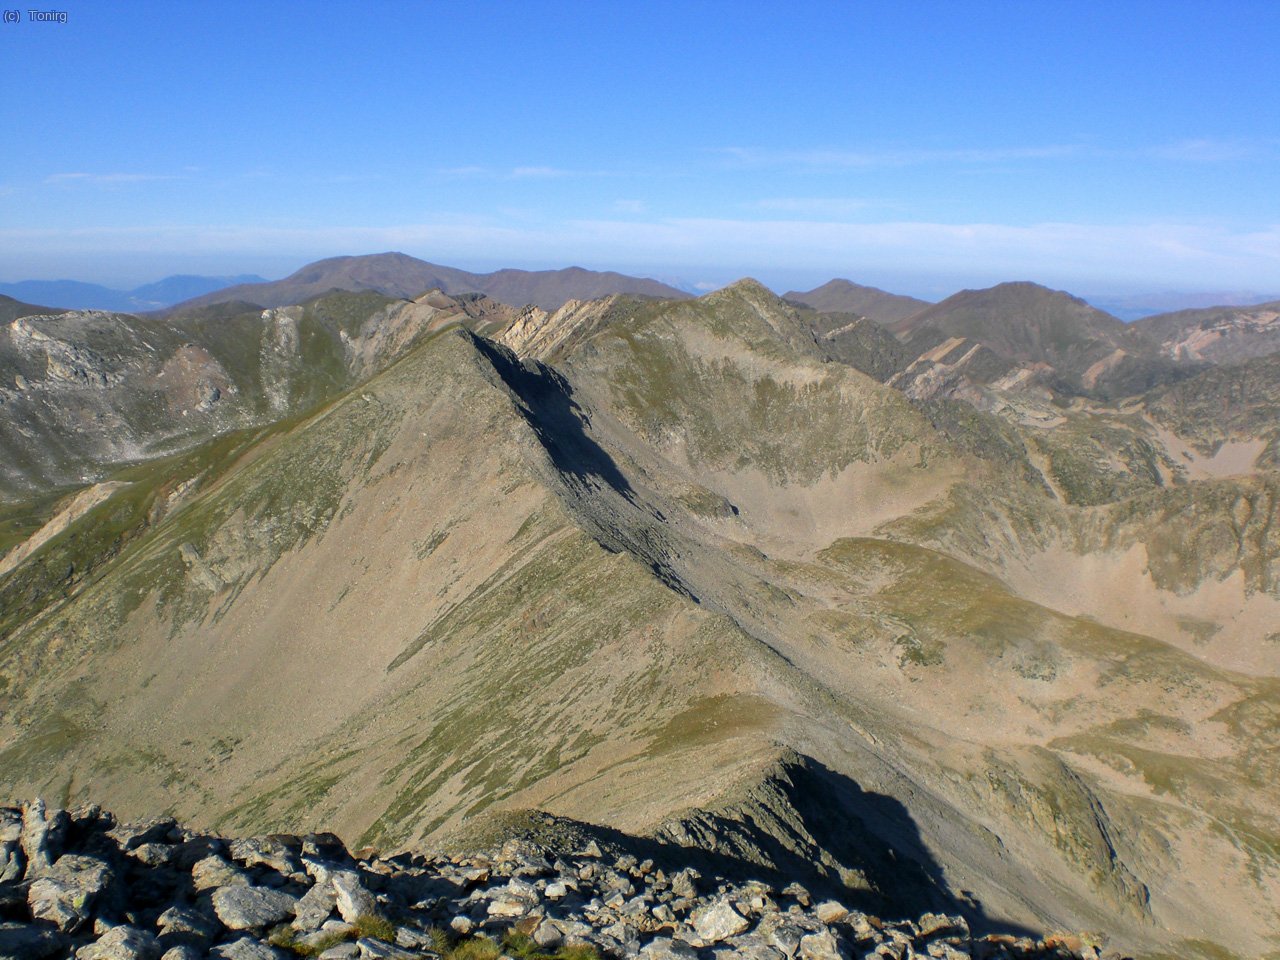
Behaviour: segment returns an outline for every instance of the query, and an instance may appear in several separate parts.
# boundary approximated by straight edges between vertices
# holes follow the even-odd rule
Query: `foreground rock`
[[[485,936],[494,942],[491,954],[516,953],[528,957],[576,948],[584,960],[593,955],[650,960],[775,960],[1052,958],[1098,960],[1098,949],[1073,937],[1040,939],[995,935],[973,937],[964,917],[935,914],[889,922],[827,899],[815,904],[808,890],[794,883],[781,890],[757,881],[730,882],[687,868],[668,873],[649,860],[605,854],[594,842],[575,852],[552,852],[530,844],[509,842],[498,853],[450,858],[404,854],[388,857],[355,857],[333,835],[273,836],[233,840],[193,834],[169,820],[124,825],[94,806],[67,813],[33,803],[22,809],[1,809],[0,959],[76,958],[80,960],[283,960],[300,955],[335,960],[396,960],[447,955],[459,942]]]

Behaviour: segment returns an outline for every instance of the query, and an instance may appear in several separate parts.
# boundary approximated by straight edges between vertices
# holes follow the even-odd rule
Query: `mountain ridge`
[[[530,303],[545,309],[557,309],[570,299],[588,300],[613,293],[632,293],[671,298],[686,298],[690,295],[660,282],[615,273],[590,271],[577,267],[546,271],[505,269],[482,275],[431,263],[400,253],[389,253],[328,258],[306,265],[283,280],[232,287],[176,305],[173,312],[214,304],[222,300],[241,299],[267,307],[280,306],[336,289],[368,290],[396,297],[414,297],[436,287],[447,294],[482,293],[517,308]]]

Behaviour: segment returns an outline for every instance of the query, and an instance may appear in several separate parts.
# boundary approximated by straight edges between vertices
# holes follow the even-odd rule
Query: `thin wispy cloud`
[[[511,179],[547,179],[573,176],[578,175],[573,171],[547,166],[520,166],[511,170],[510,175]]]
[[[1164,160],[1198,163],[1218,163],[1259,157],[1264,151],[1261,144],[1238,141],[1229,141],[1202,138],[1185,140],[1152,148],[1148,153],[1154,158]]]
[[[869,208],[883,206],[881,203],[861,198],[833,198],[784,197],[761,199],[751,206],[755,209],[784,213],[831,217],[851,214],[863,211]]]
[[[109,185],[174,180],[184,178],[170,174],[135,173],[127,172],[97,173],[81,172],[66,172],[48,175],[43,182],[47,185],[72,184],[77,183],[91,185]]]
[[[1079,145],[1060,144],[1050,145],[997,148],[918,149],[914,148],[874,149],[830,149],[778,150],[737,146],[726,147],[713,151],[731,163],[750,167],[803,167],[821,169],[896,167],[929,164],[995,164],[1013,161],[1049,159],[1083,155],[1087,149]]]
[[[614,202],[613,209],[617,212],[631,214],[641,214],[647,211],[647,205],[645,201],[636,199],[619,199]]]
[[[1137,146],[1111,147],[1095,144],[1054,144],[988,148],[895,148],[778,150],[752,147],[734,146],[715,149],[710,153],[733,165],[748,168],[782,168],[816,170],[866,169],[937,165],[978,166],[1065,159],[1094,160],[1150,160],[1197,163],[1219,163],[1275,155],[1277,145],[1256,141],[1192,138],[1171,143]]]
[[[472,165],[438,168],[432,172],[437,176],[446,178],[506,180],[510,181],[595,177],[608,176],[609,172],[602,170],[584,170],[564,168],[547,165],[528,164],[511,167]]]

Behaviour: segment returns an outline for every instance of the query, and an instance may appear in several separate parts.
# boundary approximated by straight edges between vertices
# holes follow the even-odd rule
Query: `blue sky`
[[[394,249],[462,268],[589,266],[717,285],[749,273],[778,288],[813,286],[835,275],[930,297],[1006,279],[1031,279],[1080,292],[1168,289],[1280,291],[1280,4],[1269,2],[776,3],[464,2],[147,3],[67,0],[67,23],[0,23],[0,280],[74,278],[125,286],[177,272],[284,274],[316,257]]]

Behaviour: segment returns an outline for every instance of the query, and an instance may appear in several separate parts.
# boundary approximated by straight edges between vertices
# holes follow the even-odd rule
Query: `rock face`
[[[0,960],[75,958],[79,960],[283,960],[300,954],[338,960],[399,960],[440,956],[466,941],[486,937],[531,960],[567,947],[579,947],[581,957],[641,957],[647,960],[847,960],[851,958],[1043,958],[1093,960],[1105,954],[1077,939],[1034,939],[1011,935],[972,936],[963,917],[933,914],[891,922],[826,901],[810,909],[808,891],[794,883],[780,890],[757,880],[730,879],[656,864],[610,841],[608,855],[594,841],[576,850],[557,850],[515,839],[487,852],[445,857],[416,854],[355,857],[329,835],[276,836],[233,840],[193,833],[167,821],[122,825],[96,807],[52,815],[72,826],[73,841],[40,879],[0,881],[0,904],[12,905],[26,887],[28,908],[7,907],[0,928]],[[4,823],[30,823],[33,835],[44,829],[45,811],[33,803],[25,812],[0,808]],[[209,887],[211,849],[224,851],[222,884]],[[479,943],[470,955],[485,955]]]
[[[308,302],[270,310],[243,303],[164,319],[91,311],[20,317],[0,327],[0,467],[0,503],[31,492],[76,483],[100,470],[185,449],[231,430],[264,423],[311,408],[381,369],[426,333],[454,323],[485,331],[504,327],[516,310],[483,298],[453,299],[437,293],[402,302],[375,293],[329,293]]]

